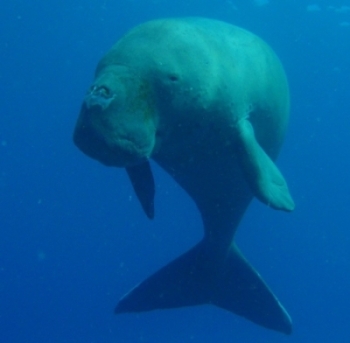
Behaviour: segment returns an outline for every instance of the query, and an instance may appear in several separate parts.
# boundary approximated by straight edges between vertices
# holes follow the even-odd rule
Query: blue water
[[[9,343],[212,342],[252,342],[256,343],[291,342],[350,342],[350,237],[349,222],[350,184],[349,180],[350,160],[349,147],[350,111],[350,1],[320,1],[316,3],[299,1],[197,0],[72,0],[27,1],[13,0],[0,3],[0,342]],[[290,337],[264,329],[230,313],[210,306],[115,316],[113,310],[119,298],[134,285],[194,245],[202,235],[201,221],[192,200],[165,174],[153,164],[157,187],[156,218],[151,223],[144,215],[123,170],[109,169],[84,156],[72,143],[72,133],[84,94],[92,78],[97,61],[123,33],[137,24],[153,18],[190,15],[212,17],[243,26],[264,38],[280,56],[289,78],[292,98],[292,109],[290,127],[278,163],[286,178],[296,203],[296,210],[291,214],[274,211],[255,201],[248,210],[237,234],[237,241],[242,251],[278,296],[293,318],[294,332]]]

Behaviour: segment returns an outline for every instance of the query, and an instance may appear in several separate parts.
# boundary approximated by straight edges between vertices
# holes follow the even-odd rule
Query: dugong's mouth
[[[141,163],[147,159],[140,154],[140,149],[130,137],[123,136],[112,131],[114,130],[102,121],[103,113],[103,108],[93,103],[90,103],[88,108],[86,101],[84,101],[77,124],[74,131],[73,139],[75,144],[83,153],[107,166],[125,167]],[[94,103],[94,98],[90,100]]]

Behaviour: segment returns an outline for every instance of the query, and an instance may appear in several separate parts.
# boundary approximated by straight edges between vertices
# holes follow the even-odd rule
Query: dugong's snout
[[[154,126],[145,121],[140,121],[140,115],[143,119],[145,116],[138,107],[130,107],[123,91],[113,91],[113,87],[110,87],[106,84],[99,82],[93,84],[85,95],[77,123],[74,131],[73,140],[76,146],[84,153],[90,157],[97,160],[107,166],[126,167],[142,163],[148,159],[152,153],[155,142],[155,131]]]

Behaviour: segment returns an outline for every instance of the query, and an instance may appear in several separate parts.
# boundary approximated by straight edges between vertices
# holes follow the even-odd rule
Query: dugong
[[[270,47],[255,35],[245,30],[223,22],[201,18],[176,18],[151,21],[137,26],[120,39],[98,63],[93,84],[87,91],[74,132],[74,142],[82,152],[108,166],[125,168],[146,215],[153,219],[155,186],[149,161],[154,159],[192,198],[201,214],[204,228],[204,238],[189,251],[167,265],[134,288],[122,298],[115,309],[115,313],[136,312],[205,304],[216,305],[267,328],[290,334],[292,330],[291,318],[261,277],[241,254],[234,241],[235,232],[248,205],[254,196],[273,209],[292,211],[294,204],[285,180],[274,161],[282,144],[289,118],[289,92],[286,77],[280,62]]]

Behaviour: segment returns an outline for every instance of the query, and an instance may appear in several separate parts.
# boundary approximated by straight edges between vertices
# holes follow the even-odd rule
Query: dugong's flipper
[[[222,258],[216,258],[204,240],[189,251],[167,265],[151,276],[133,289],[121,299],[115,310],[116,313],[149,311],[151,310],[208,304],[212,304],[239,315],[267,328],[289,334],[293,331],[290,317],[281,304],[258,274],[249,264],[233,244],[226,256]]]
[[[294,203],[288,189],[287,184],[283,176],[275,164],[261,147],[255,138],[253,126],[251,124],[248,119],[242,119],[237,124],[236,131],[237,141],[237,155],[239,159],[247,181],[256,197],[267,205],[279,210],[292,211],[294,208]]]
[[[148,161],[138,165],[126,168],[127,172],[135,192],[140,202],[142,207],[148,218],[153,219],[154,217],[154,207],[155,185],[154,180],[151,168]]]

